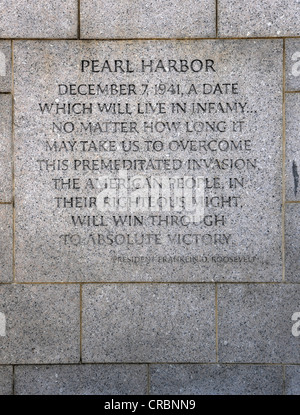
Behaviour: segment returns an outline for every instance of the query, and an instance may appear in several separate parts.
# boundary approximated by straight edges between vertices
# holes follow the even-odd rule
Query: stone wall
[[[0,21],[0,394],[294,394],[300,394],[300,232],[300,184],[300,0],[151,0],[63,0],[1,0]],[[127,180],[126,197],[119,184]],[[127,204],[120,209],[121,193]]]

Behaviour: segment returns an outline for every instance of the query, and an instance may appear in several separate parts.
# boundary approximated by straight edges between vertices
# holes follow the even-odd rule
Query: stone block
[[[18,395],[132,395],[145,395],[147,392],[147,369],[146,365],[54,365],[49,366],[44,365],[40,366],[17,366],[15,369],[15,394]]]
[[[10,92],[11,90],[12,79],[11,56],[11,41],[7,40],[0,40],[0,92]]]
[[[77,14],[78,0],[64,0],[66,1],[54,0],[49,1],[45,0],[34,1],[36,0],[2,0],[1,4],[0,27],[0,38],[77,38],[77,29],[78,19]]]
[[[175,284],[107,284],[103,285],[89,284],[83,286],[83,313],[82,322],[83,326],[82,343],[83,362],[89,363],[98,362],[114,363],[119,362],[129,363],[166,362],[191,362],[198,361],[208,362],[216,360],[215,315],[215,291],[213,285]]]
[[[11,282],[13,278],[13,229],[12,231],[13,223],[13,217],[12,206],[8,204],[0,204],[0,250],[1,254],[0,259],[0,283],[4,283]]]
[[[12,198],[12,125],[12,99],[10,95],[4,95],[0,94],[0,115],[1,113],[0,122],[0,202],[11,202]]]
[[[161,395],[280,395],[283,391],[283,376],[282,367],[278,366],[254,365],[196,365],[150,365],[150,393]]]
[[[252,0],[251,2],[242,0],[232,0],[229,2],[226,0],[218,0],[218,34],[222,37],[272,37],[295,36],[300,36],[299,20],[300,16],[300,2],[297,0]]]
[[[286,67],[286,91],[300,91],[300,39],[286,39],[286,45],[285,49],[286,49],[285,63]]]
[[[215,37],[215,0],[186,0],[183,2],[179,0],[154,0],[150,2],[146,2],[138,0],[121,0],[117,1],[111,0],[81,0],[81,38],[86,39],[122,39],[145,38],[180,38],[203,37]]]
[[[287,282],[295,282],[295,283],[300,281],[300,257],[299,253],[300,245],[300,233],[299,229],[300,213],[300,204],[296,203],[291,204],[286,204],[285,217],[285,278]]]
[[[300,201],[300,186],[299,182],[300,168],[300,101],[300,94],[286,94],[286,153],[285,162],[286,196],[286,201]]]
[[[295,313],[300,312],[299,306],[300,284],[231,284],[229,285],[221,285],[218,289],[218,345],[219,361],[229,363],[300,363],[300,337],[295,336]]]
[[[291,366],[286,366],[285,371],[285,384],[286,394],[289,395],[300,395],[300,366],[296,365],[289,365]]]
[[[80,314],[79,293],[79,287],[75,285],[14,285],[0,285],[0,306],[2,335],[0,337],[0,363],[10,364],[51,363],[74,363],[79,362],[80,352],[79,318]]]
[[[0,395],[12,395],[13,393],[13,371],[12,366],[0,366]]]

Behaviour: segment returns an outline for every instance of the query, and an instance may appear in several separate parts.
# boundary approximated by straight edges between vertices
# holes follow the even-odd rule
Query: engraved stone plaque
[[[155,281],[173,282],[221,281],[281,281],[281,241],[282,119],[282,40],[237,40],[82,42],[81,41],[16,41],[14,50],[15,114],[16,280],[21,282],[66,281],[84,282]]]

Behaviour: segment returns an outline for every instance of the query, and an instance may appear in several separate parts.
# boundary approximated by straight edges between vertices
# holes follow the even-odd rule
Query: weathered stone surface
[[[300,117],[300,94],[286,94],[286,166],[285,164],[286,172],[286,201],[296,201],[300,200],[300,185],[299,181],[300,169],[300,125],[299,121]]]
[[[292,330],[294,323],[292,317],[295,312],[299,312],[299,304],[300,286],[296,284],[248,284],[242,285],[232,284],[218,287],[218,334],[219,344],[218,349],[220,362],[249,363],[296,363],[300,361],[299,337],[294,337]]]
[[[1,254],[0,259],[0,283],[7,282],[11,282],[13,277],[13,237],[12,226],[13,218],[12,205],[0,204],[0,250]]]
[[[11,90],[12,77],[11,66],[11,41],[5,40],[0,40],[0,92],[10,92]]]
[[[0,285],[0,312],[4,314],[6,321],[6,335],[0,337],[0,363],[10,364],[27,363],[71,363],[79,362],[79,342],[79,317],[80,313],[79,298],[79,287],[72,285],[23,285]]]
[[[280,366],[238,365],[150,365],[150,394],[169,395],[278,395],[283,393],[283,382],[282,369]]]
[[[34,1],[36,0],[1,0],[0,30],[0,37],[5,38],[77,38],[77,25],[78,21],[77,14],[77,10],[78,0],[64,0],[66,1],[53,0],[49,1],[45,0]]]
[[[0,395],[12,395],[13,391],[13,371],[12,366],[0,366]],[[1,342],[1,337],[0,340]]]
[[[300,395],[300,366],[294,365],[289,365],[291,366],[286,366],[285,371],[285,390],[287,395]]]
[[[1,113],[0,122],[0,202],[10,202],[12,199],[12,131],[11,123],[12,121],[12,99],[10,95],[4,95],[0,94],[0,115]]]
[[[300,91],[300,39],[286,39],[286,91]]]
[[[117,2],[113,0],[105,0],[100,2],[97,0],[81,0],[81,37],[85,39],[98,38],[104,39],[105,38],[127,39],[138,38],[179,38],[202,37],[215,37],[215,0],[186,0],[183,2],[179,0],[165,1],[167,0],[156,0],[149,2],[142,2],[139,0],[121,0]]]
[[[215,342],[215,291],[213,285],[155,284],[148,285],[142,284],[110,284],[94,285],[83,285],[83,325],[82,344],[83,362],[172,362],[205,362],[214,361],[216,357]]]
[[[300,15],[300,4],[298,0],[254,0],[250,2],[242,0],[218,0],[218,34],[222,37],[263,37],[270,36],[274,37],[291,36],[300,36],[300,31],[299,21]]]
[[[128,395],[132,394],[137,395],[143,395],[147,393],[147,365],[81,365],[43,366],[17,366],[15,369],[15,394],[18,395]]]
[[[300,204],[296,203],[297,204],[287,204],[285,214],[285,265],[285,277],[286,281],[291,282],[300,282],[300,256],[299,252],[300,248],[300,231],[299,227],[300,215]]]
[[[282,40],[211,41],[74,42],[69,41],[33,42],[15,41],[16,241],[16,280],[21,281],[236,281],[279,281],[281,277],[281,215],[282,127],[280,113],[282,106]],[[163,177],[170,183],[175,180],[205,180],[204,219],[199,224],[189,209],[173,208],[160,210],[161,199],[153,197],[155,207],[149,207],[150,180],[159,180]],[[140,211],[134,210],[138,194],[132,192],[131,207],[121,209],[122,197],[112,196],[114,189],[110,189],[103,208],[96,208],[97,196],[107,192],[101,186],[121,177],[125,169],[132,183],[142,182],[147,194],[140,197]],[[151,148],[154,142],[163,147],[163,151]],[[169,202],[170,198],[167,191],[162,200]]]

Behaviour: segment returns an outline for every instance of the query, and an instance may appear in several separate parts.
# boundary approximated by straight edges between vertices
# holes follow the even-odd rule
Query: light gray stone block
[[[11,90],[12,79],[11,56],[11,41],[5,40],[0,40],[0,92],[10,92]]]
[[[286,204],[285,217],[285,277],[286,281],[291,282],[300,282],[300,226],[299,228],[300,220],[300,204],[296,203],[294,204]]]
[[[11,282],[13,278],[13,233],[12,229],[13,223],[13,217],[12,206],[7,204],[0,204],[0,260],[0,283]]]
[[[286,94],[286,160],[285,164],[286,174],[286,201],[296,201],[300,200],[300,185],[299,181],[300,171],[300,94]]]
[[[102,285],[94,284],[83,286],[83,325],[82,344],[83,362],[106,362],[110,363],[119,362],[191,362],[198,361],[207,362],[216,360],[215,315],[215,291],[213,285],[155,284],[150,285],[140,284],[108,284]]]
[[[150,2],[146,2],[138,0],[81,0],[81,37],[84,39],[98,38],[103,39],[107,38],[116,39],[151,38],[180,38],[203,37],[215,37],[215,0],[185,0],[184,2],[179,0],[153,0]]]
[[[45,0],[16,0],[12,1],[8,0],[1,0],[0,28],[0,37],[5,38],[77,38],[77,22],[78,24],[77,12],[78,0],[53,0],[49,1]]]
[[[79,323],[80,308],[79,299],[79,287],[75,285],[0,285],[0,312],[5,316],[6,326],[5,335],[0,337],[0,363],[10,364],[39,363],[74,363],[79,362],[80,346]]]
[[[265,37],[300,36],[300,30],[299,21],[300,15],[300,4],[298,0],[254,0],[250,1],[240,0],[218,0],[218,34],[222,37]]]
[[[286,39],[286,63],[285,61],[286,67],[286,91],[300,91],[300,39]]]
[[[279,40],[209,41],[159,41],[87,42],[65,41],[37,42],[15,41],[15,82],[16,272],[16,279],[21,282],[44,281],[122,282],[127,281],[191,281],[280,281],[282,268],[281,255],[282,112],[282,68],[283,42]],[[139,213],[129,208],[124,212],[117,211],[116,205],[108,209],[97,209],[95,202],[100,192],[98,186],[105,177],[115,178],[123,167],[131,178],[138,176],[142,180],[165,177],[168,181],[184,177],[205,179],[204,220],[193,225],[190,211],[178,209],[161,212],[148,206]],[[164,147],[163,151],[147,150],[146,142],[158,140]],[[129,142],[133,142],[131,151],[126,151]],[[128,222],[137,218],[143,224]],[[98,145],[106,140],[105,148]],[[111,109],[105,113],[104,104]]]
[[[0,94],[0,202],[10,202],[12,199],[12,125],[12,99],[10,95],[4,95]]]
[[[294,336],[292,330],[295,323],[292,319],[295,313],[300,312],[300,284],[231,284],[229,285],[221,285],[218,289],[218,349],[220,362],[239,363],[300,363],[300,338]]]
[[[13,393],[13,371],[12,366],[0,366],[0,395],[12,395]],[[1,337],[0,340],[1,342]]]
[[[283,391],[283,374],[281,366],[237,365],[150,365],[150,394],[169,395],[280,395]]]
[[[286,366],[285,371],[285,390],[287,395],[300,395],[300,366],[296,365],[289,365],[291,366]]]
[[[147,365],[104,365],[86,365],[20,366],[15,367],[15,394],[18,395],[132,395],[145,395],[147,392]]]

